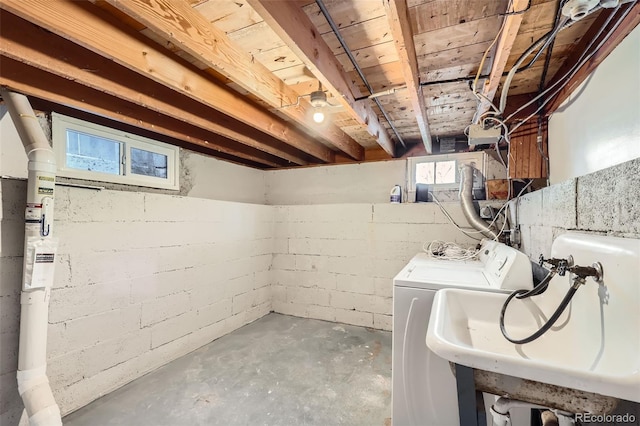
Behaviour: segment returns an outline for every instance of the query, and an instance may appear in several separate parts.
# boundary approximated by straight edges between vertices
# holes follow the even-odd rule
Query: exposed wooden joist
[[[3,27],[0,37],[0,54],[68,79],[127,101],[179,119],[185,122],[279,157],[298,165],[303,165],[308,163],[299,152],[282,142],[274,140],[270,143],[261,142],[269,137],[241,123],[233,123],[231,118],[205,106],[175,93],[171,90],[58,36],[52,34],[10,13],[0,10],[0,21]]]
[[[161,47],[122,23],[116,18],[99,8],[86,2],[60,1],[53,8],[49,3],[36,0],[2,0],[0,7],[116,62],[142,75],[150,78],[176,91],[245,123],[325,162],[333,162],[335,157],[333,152],[323,145],[313,142],[305,133],[278,119],[268,112],[245,99],[230,89],[214,82]]]
[[[220,152],[238,158],[272,167],[279,167],[286,163],[283,160],[265,153],[186,124],[178,120],[120,100],[67,79],[50,74],[4,56],[0,56],[2,72],[0,76],[0,85],[6,86],[16,91],[80,110],[89,112],[140,128],[167,136],[209,149],[211,153]]]
[[[523,14],[513,14],[505,16],[504,26],[498,40],[493,60],[489,77],[486,81],[480,92],[483,95],[477,108],[477,112],[476,117],[480,117],[483,114],[490,108],[490,101],[493,101],[497,90],[499,86],[513,46],[523,19]],[[510,11],[520,11],[526,9],[529,0],[513,0]]]
[[[421,136],[426,152],[430,154],[432,151],[432,143],[425,103],[420,84],[419,70],[413,36],[412,28],[410,22],[406,0],[383,0],[385,6],[389,22],[402,68],[402,72],[407,86],[409,95]]]
[[[151,2],[143,0],[105,0],[110,4],[145,25],[158,36],[173,43],[178,42],[181,48],[262,100],[309,131],[314,136],[323,139],[355,159],[360,160],[364,158],[364,151],[362,147],[333,123],[327,123],[320,131],[310,119],[313,108],[305,98],[298,99],[298,94],[248,53],[242,50],[222,31],[210,23],[184,0],[155,0]],[[296,106],[280,108],[285,105],[297,104]]]
[[[554,99],[545,106],[545,114],[548,115],[557,110],[560,106],[578,87],[606,58],[634,28],[640,24],[640,2],[626,4],[617,9],[606,9],[602,11],[578,44],[572,49],[572,53],[566,60],[560,69],[546,86],[548,87],[554,84],[578,63],[589,42],[594,38],[609,16],[614,13],[622,14],[628,12],[626,16],[613,32],[609,38],[602,46],[575,74],[569,81],[565,83]],[[618,18],[614,17],[608,28],[612,27]],[[599,43],[602,37],[595,44]],[[608,30],[603,32],[606,34]]]
[[[280,0],[248,0],[249,3],[322,84],[328,89],[343,106],[346,112],[358,122],[366,127],[367,131],[390,156],[394,157],[394,145],[372,108],[364,101],[356,102],[355,98],[361,95],[360,91],[350,78],[334,55],[331,49],[322,37],[317,32],[314,25],[302,8],[296,2],[284,2]]]

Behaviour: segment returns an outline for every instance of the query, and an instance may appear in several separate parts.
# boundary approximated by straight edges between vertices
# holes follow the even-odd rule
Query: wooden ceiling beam
[[[236,142],[191,126],[179,120],[118,99],[61,77],[56,76],[1,55],[2,72],[0,78],[0,84],[18,92],[77,109],[99,115],[142,129],[167,136],[208,150],[213,156],[218,152],[241,159],[271,167],[282,167],[286,161]]]
[[[386,130],[381,124],[376,114],[367,101],[356,101],[355,97],[360,97],[361,93],[339,62],[326,42],[317,31],[316,27],[301,7],[295,2],[276,0],[248,0],[249,3],[271,28],[296,55],[311,72],[335,97],[345,109],[346,112],[360,124],[365,126],[368,133],[374,137],[387,154],[393,157],[395,147]]]
[[[58,36],[47,32],[33,24],[5,11],[0,10],[0,21],[3,27],[0,37],[0,54],[64,78],[72,78],[76,82],[124,100],[179,119],[193,125],[268,153],[299,165],[309,164],[302,153],[283,143],[274,139],[269,144],[262,141],[271,138],[250,127],[237,122],[217,111],[177,94],[171,90],[117,64]]]
[[[556,111],[560,106],[578,87],[606,58],[634,28],[640,24],[640,2],[624,4],[619,9],[606,9],[602,11],[576,46],[572,48],[570,55],[546,86],[548,87],[554,84],[563,76],[578,64],[581,56],[591,41],[595,37],[611,14],[616,13],[620,14],[627,13],[623,19],[608,39],[602,46],[573,76],[570,80],[563,84],[562,89],[556,94],[554,99],[547,104],[544,111],[544,115],[549,115]],[[618,18],[614,17],[604,32],[605,35],[614,24]],[[602,40],[602,36],[596,41],[596,45]]]
[[[420,83],[420,76],[412,29],[410,22],[408,9],[406,0],[383,0],[384,4],[402,69],[402,73],[408,89],[410,99],[423,143],[428,154],[432,153],[432,143],[425,102]]]
[[[504,72],[513,46],[519,31],[523,18],[523,13],[506,15],[504,18],[503,28],[498,40],[491,68],[490,74],[480,92],[482,96],[477,109],[476,117],[480,117],[484,113],[489,110],[491,103],[495,96]],[[529,0],[513,0],[511,9],[506,12],[520,11],[527,7]]]
[[[325,162],[334,162],[335,154],[328,148],[311,140],[308,135],[240,96],[235,92],[213,81],[179,58],[126,25],[107,12],[89,3],[76,1],[66,1],[56,2],[56,7],[51,7],[49,3],[38,0],[1,0],[0,7],[113,61],[168,87],[177,92],[215,109],[317,158]]]
[[[164,40],[179,44],[180,48],[231,80],[307,130],[313,136],[326,141],[355,159],[360,160],[364,158],[364,149],[348,135],[333,123],[327,123],[320,130],[311,119],[313,108],[308,100],[299,97],[296,92],[251,55],[241,49],[221,30],[217,28],[184,0],[156,0],[152,2],[141,0],[106,0],[109,4],[145,25],[153,32]],[[283,109],[283,105],[292,105]]]

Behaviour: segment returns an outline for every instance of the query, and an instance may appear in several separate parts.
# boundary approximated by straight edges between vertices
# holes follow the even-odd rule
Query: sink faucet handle
[[[573,266],[573,258],[570,254],[566,259],[558,258],[553,258],[545,259],[541,253],[539,259],[539,263],[542,267],[544,263],[548,264],[552,266],[551,270],[555,272],[560,276],[564,276],[569,269]]]
[[[580,284],[584,284],[586,277],[592,277],[598,283],[602,282],[603,276],[603,268],[601,262],[596,262],[589,266],[580,266],[578,265],[572,266],[568,269],[571,273],[575,275],[574,281],[580,281]]]

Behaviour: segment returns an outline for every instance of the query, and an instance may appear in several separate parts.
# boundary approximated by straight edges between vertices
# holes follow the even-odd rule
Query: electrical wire
[[[459,226],[455,221],[437,198],[432,192],[431,194],[434,201],[439,207],[442,212],[452,225],[454,226],[461,232],[467,236],[477,241],[481,241],[481,239],[476,237],[470,234],[481,234],[481,231],[468,231]]]
[[[426,241],[423,245],[423,251],[427,253],[431,258],[446,259],[446,260],[461,261],[475,259],[481,249],[471,247],[465,248],[453,242],[446,242],[438,240],[433,240],[427,245]]]
[[[526,108],[553,89],[562,82],[571,78],[601,47],[604,44],[626,16],[629,14],[632,7],[628,7],[624,14],[621,15],[618,20],[601,41],[596,48],[585,57],[585,55],[604,31],[613,18],[616,13],[612,13],[585,49],[583,53],[575,65],[553,84],[539,94],[528,102],[523,105],[507,117],[504,121],[507,122],[519,112]],[[510,134],[538,113],[564,86],[561,86],[539,106],[537,110],[510,130]]]
[[[490,52],[493,47],[497,42],[505,27],[507,19],[505,18],[502,22],[500,27],[495,37],[491,43],[487,48],[484,53],[481,59],[475,79],[473,81],[471,88],[474,95],[478,100],[478,101],[482,102],[481,97],[485,99],[491,106],[493,108],[498,111],[492,101],[482,94],[477,92],[477,84],[479,80],[485,62]],[[477,123],[481,117],[476,117],[475,113],[473,118],[472,123]],[[507,11],[511,10],[513,0],[509,0]]]

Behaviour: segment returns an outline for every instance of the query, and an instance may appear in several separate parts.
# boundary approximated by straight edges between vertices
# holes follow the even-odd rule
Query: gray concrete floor
[[[391,412],[391,333],[359,327],[288,316],[272,313],[142,377],[64,418],[64,426],[135,425],[143,426],[172,425],[390,425]]]

